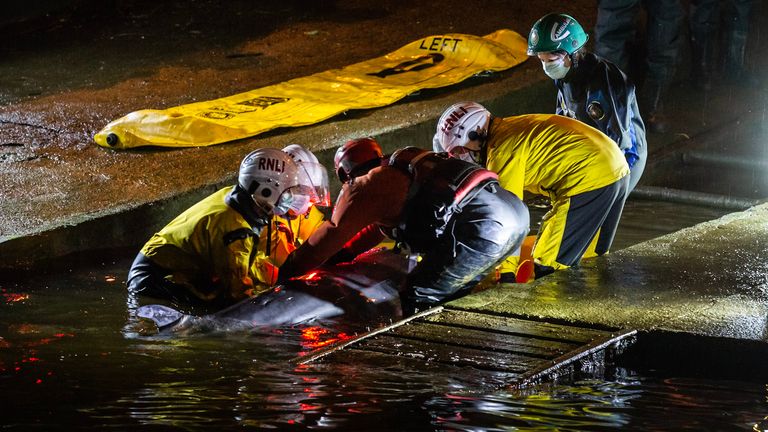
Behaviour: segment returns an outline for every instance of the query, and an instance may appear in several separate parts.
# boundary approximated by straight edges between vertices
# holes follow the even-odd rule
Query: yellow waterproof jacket
[[[175,283],[187,286],[197,297],[208,301],[218,298],[237,300],[267,290],[269,277],[260,273],[258,263],[265,258],[263,251],[257,251],[258,239],[252,228],[240,213],[225,203],[225,198],[233,187],[227,187],[216,192],[187,209],[149,239],[140,252],[158,265],[172,272],[171,277]]]
[[[598,130],[577,120],[553,114],[529,114],[494,119],[489,132],[486,168],[497,173],[502,186],[522,199],[524,190],[535,194],[548,196],[553,201],[603,187],[613,183],[629,173],[629,169],[623,154],[613,140]]]
[[[265,281],[271,285],[276,283],[278,268],[284,263],[289,254],[302,244],[317,228],[324,220],[324,214],[312,205],[308,215],[291,219],[275,216],[272,221],[270,228],[262,231],[260,238],[260,247],[265,250],[269,247],[268,259],[260,260],[258,264],[260,271],[264,276],[271,278]]]

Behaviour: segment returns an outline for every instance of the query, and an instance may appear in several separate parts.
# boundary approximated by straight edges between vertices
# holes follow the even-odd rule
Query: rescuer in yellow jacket
[[[281,150],[287,154],[296,162],[309,180],[314,191],[313,195],[302,197],[305,202],[294,202],[293,208],[284,215],[274,217],[266,229],[262,230],[260,241],[265,253],[260,255],[257,259],[257,265],[259,280],[269,285],[277,283],[278,269],[285,261],[289,254],[304,242],[324,220],[324,215],[317,207],[329,207],[331,203],[330,198],[327,170],[319,162],[316,156],[309,150],[298,144],[291,144]]]
[[[533,250],[536,278],[575,265],[584,257],[607,253],[613,240],[628,192],[628,165],[622,153],[613,141],[603,133],[575,119],[549,114],[534,114],[495,118],[482,106],[473,102],[463,102],[454,105],[444,112],[438,123],[433,146],[459,158],[476,162],[497,173],[501,185],[522,199],[524,191],[549,197],[553,207],[543,218]],[[500,268],[502,282],[512,282],[518,265],[518,257],[512,256]]]
[[[267,289],[268,285],[260,283],[269,278],[261,273],[255,263],[264,258],[264,249],[259,247],[259,234],[269,223],[272,216],[300,210],[297,206],[314,193],[298,164],[288,154],[278,149],[266,148],[256,150],[245,157],[239,169],[238,182],[235,186],[219,190],[186,210],[150,238],[137,256],[129,272],[127,285],[130,292],[170,300],[177,304],[222,307]]]

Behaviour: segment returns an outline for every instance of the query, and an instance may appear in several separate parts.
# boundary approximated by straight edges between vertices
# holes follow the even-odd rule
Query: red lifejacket
[[[413,178],[398,226],[389,228],[387,235],[399,242],[405,243],[413,252],[423,252],[442,235],[454,216],[488,184],[494,182],[499,183],[497,174],[472,163],[450,157],[445,153],[437,153],[414,147],[407,147],[394,152],[386,164],[409,174]]]

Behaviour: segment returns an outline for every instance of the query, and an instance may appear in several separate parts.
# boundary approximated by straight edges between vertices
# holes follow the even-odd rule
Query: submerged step
[[[518,387],[526,386],[572,365],[579,360],[607,349],[623,348],[631,342],[636,332],[632,330],[607,330],[505,316],[479,311],[465,311],[448,307],[436,308],[387,327],[364,334],[338,345],[307,354],[294,360],[301,364],[319,361],[338,362],[365,360],[374,364],[403,359],[413,368],[431,369],[438,365],[471,369],[475,375],[485,373],[497,380],[499,373],[503,374],[506,385]]]

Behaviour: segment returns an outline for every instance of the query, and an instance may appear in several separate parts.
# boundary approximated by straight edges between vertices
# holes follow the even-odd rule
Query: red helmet
[[[359,138],[348,141],[337,149],[334,160],[335,169],[340,181],[344,183],[352,178],[366,173],[375,166],[379,165],[383,156],[382,150],[377,141],[372,138]]]

